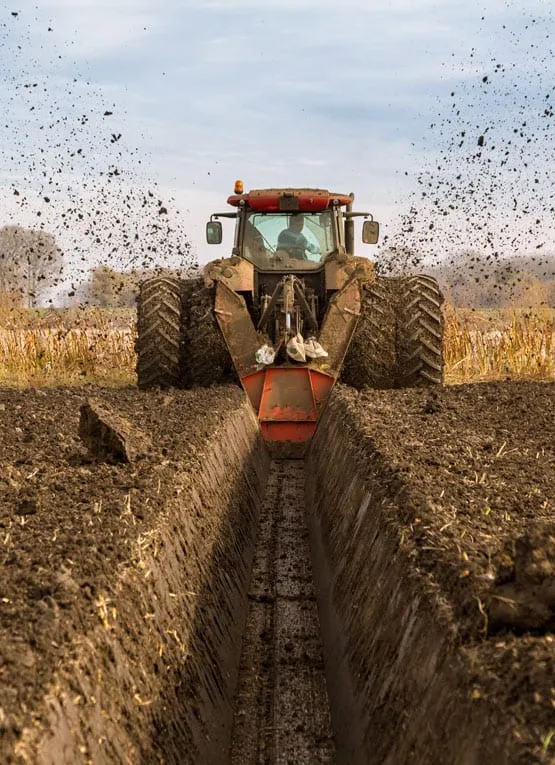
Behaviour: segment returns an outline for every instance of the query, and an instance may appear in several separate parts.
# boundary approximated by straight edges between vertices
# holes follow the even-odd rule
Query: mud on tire
[[[436,279],[423,274],[399,279],[399,297],[397,323],[397,354],[398,360],[397,387],[409,387],[438,384],[442,384],[444,366],[443,345],[444,322],[441,307],[444,300]]]
[[[384,277],[362,284],[361,297],[361,314],[345,359],[340,381],[359,389],[365,386],[376,388],[391,388],[395,386],[396,363],[396,300],[397,288],[395,279]]]
[[[138,387],[142,389],[156,387],[164,388],[180,386],[182,374],[183,317],[182,312],[182,284],[179,279],[172,277],[155,277],[142,282],[137,300],[137,336],[135,347],[137,354],[137,367]]]
[[[184,382],[187,387],[207,387],[211,385],[238,381],[230,355],[218,325],[214,312],[215,297],[213,288],[205,288],[202,278],[188,282],[183,293],[184,312],[187,317],[184,334],[183,354]]]

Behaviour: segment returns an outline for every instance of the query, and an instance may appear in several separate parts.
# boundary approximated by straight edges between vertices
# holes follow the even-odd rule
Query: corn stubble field
[[[113,386],[129,384],[135,382],[135,316],[132,310],[76,308],[50,311],[15,309],[0,310],[0,384],[20,386],[94,383]],[[507,309],[492,311],[456,308],[448,304],[445,308],[445,345],[446,383],[453,384],[466,382],[516,379],[555,380],[555,310],[544,307],[533,309]]]

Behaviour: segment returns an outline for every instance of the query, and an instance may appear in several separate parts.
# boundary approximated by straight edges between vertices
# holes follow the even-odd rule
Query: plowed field
[[[0,761],[10,763],[130,763],[320,762],[431,763],[552,762],[555,725],[555,384],[494,383],[428,390],[358,392],[341,385],[334,394],[306,462],[276,463],[271,470],[253,418],[240,390],[232,386],[187,392],[149,393],[93,389],[0,390]],[[80,405],[89,398],[126,419],[141,445],[130,464],[94,459],[78,437]],[[322,634],[324,665],[335,744],[331,744],[318,631]],[[316,615],[307,542],[308,527],[320,624]],[[306,515],[302,483],[307,480]]]
[[[328,625],[336,640],[345,638],[342,652],[345,674],[352,680],[364,754],[359,760],[343,738],[344,761],[363,762],[511,763],[554,762],[553,739],[555,722],[555,384],[522,382],[466,385],[429,390],[356,392],[342,385],[336,390],[317,432],[306,466],[315,548],[320,548],[319,559],[330,571],[321,601],[340,626]],[[332,641],[328,637],[325,655],[329,667]],[[331,717],[342,716],[341,703]]]

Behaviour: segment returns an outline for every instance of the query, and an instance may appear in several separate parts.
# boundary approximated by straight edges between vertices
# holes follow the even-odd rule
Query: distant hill
[[[539,255],[518,255],[501,259],[490,255],[485,256],[469,251],[462,253],[454,263],[452,259],[448,264],[427,265],[419,264],[418,259],[409,253],[387,252],[381,254],[381,269],[386,273],[428,273],[436,277],[449,301],[460,307],[470,306],[487,308],[518,307],[537,307],[542,306],[555,307],[555,254]]]

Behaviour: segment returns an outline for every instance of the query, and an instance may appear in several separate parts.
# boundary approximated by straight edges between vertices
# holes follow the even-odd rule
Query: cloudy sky
[[[552,49],[554,26],[549,0],[467,2],[451,0],[171,0],[21,0],[0,12],[2,131],[0,135],[0,207],[5,221],[46,227],[54,233],[66,249],[76,240],[84,264],[107,256],[107,231],[111,230],[113,252],[137,230],[151,242],[173,230],[172,246],[187,236],[201,261],[224,254],[204,245],[204,223],[210,212],[223,209],[236,177],[243,179],[246,187],[313,186],[355,193],[359,207],[373,211],[388,242],[412,238],[425,248],[463,247],[473,235],[477,246],[553,247],[555,238],[544,214],[554,193],[547,169],[555,154],[549,113],[555,78]],[[154,259],[168,256],[163,246],[153,247]]]

